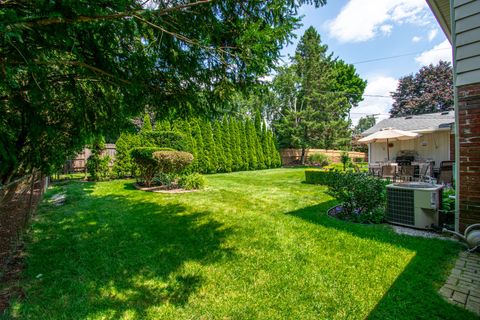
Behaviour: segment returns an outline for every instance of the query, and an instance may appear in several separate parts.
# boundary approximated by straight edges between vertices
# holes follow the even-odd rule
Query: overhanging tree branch
[[[148,10],[142,9],[134,10],[126,12],[121,12],[114,14],[107,15],[89,16],[79,16],[75,18],[66,18],[62,17],[48,18],[42,18],[28,19],[21,21],[13,23],[8,23],[4,25],[15,27],[20,26],[35,27],[52,25],[59,24],[63,24],[86,23],[95,21],[108,20],[115,20],[130,17],[134,15],[141,15],[146,13],[155,12],[157,15],[162,16],[174,11],[177,11],[203,4],[209,3],[213,0],[198,0],[198,1],[167,8],[155,10]]]

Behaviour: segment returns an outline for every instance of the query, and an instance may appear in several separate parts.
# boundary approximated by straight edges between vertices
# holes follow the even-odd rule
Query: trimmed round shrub
[[[166,174],[175,173],[179,173],[192,163],[194,158],[192,154],[187,152],[181,151],[167,151],[154,151],[152,157],[156,163],[158,171]]]
[[[168,148],[146,147],[133,148],[130,155],[137,165],[140,177],[143,182],[148,188],[152,183],[155,176],[158,171],[158,165],[157,161],[153,157],[153,152],[171,152],[175,150]]]
[[[184,189],[189,190],[199,189],[203,189],[206,183],[206,181],[203,175],[197,173],[193,173],[193,174],[183,176],[179,181],[180,186]]]

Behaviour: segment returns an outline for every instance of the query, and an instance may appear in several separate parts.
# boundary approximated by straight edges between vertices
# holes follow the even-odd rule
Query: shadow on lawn
[[[357,237],[385,243],[412,251],[416,254],[370,313],[367,319],[418,319],[418,315],[424,315],[424,319],[473,319],[474,314],[446,302],[437,292],[446,279],[457,256],[460,245],[454,242],[406,236],[395,235],[391,229],[386,226],[368,225],[362,225],[338,220],[325,215],[328,208],[334,205],[333,201],[303,208],[288,214],[318,225],[349,233]]]
[[[70,196],[69,205],[53,210],[54,214],[36,223],[34,239],[28,249],[30,255],[27,260],[29,267],[25,276],[28,289],[26,300],[19,305],[21,314],[28,317],[33,309],[38,316],[44,312],[47,318],[87,318],[106,314],[110,318],[120,318],[127,315],[143,319],[151,307],[160,307],[167,303],[179,306],[184,305],[192,294],[201,284],[202,278],[185,267],[186,262],[205,265],[232,255],[230,250],[221,246],[230,231],[217,222],[207,218],[205,212],[187,212],[184,206],[177,204],[162,205],[147,201],[151,198],[146,197],[144,202],[117,195],[89,196],[94,184],[77,184],[67,189],[67,200]],[[43,276],[35,279],[40,272]]]

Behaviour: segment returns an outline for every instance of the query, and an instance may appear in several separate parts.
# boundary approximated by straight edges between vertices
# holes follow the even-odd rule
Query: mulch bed
[[[199,190],[188,190],[180,188],[168,188],[165,186],[158,186],[146,187],[141,185],[137,183],[132,184],[136,189],[149,192],[153,192],[171,194],[186,193],[195,192]]]

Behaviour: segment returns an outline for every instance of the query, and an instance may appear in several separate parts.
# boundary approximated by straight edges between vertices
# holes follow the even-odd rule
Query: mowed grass
[[[388,226],[357,225],[331,219],[324,212],[336,203],[321,186],[303,184],[304,169],[277,169],[263,171],[213,175],[207,176],[208,188],[199,192],[180,194],[147,193],[133,189],[132,182],[125,180],[99,183],[73,182],[50,190],[28,234],[26,264],[22,282],[25,298],[14,301],[7,317],[26,319],[364,319],[467,319],[475,317],[471,313],[445,302],[437,293],[462,247],[454,242],[395,235]],[[66,202],[56,207],[49,199],[53,194],[66,192]]]

